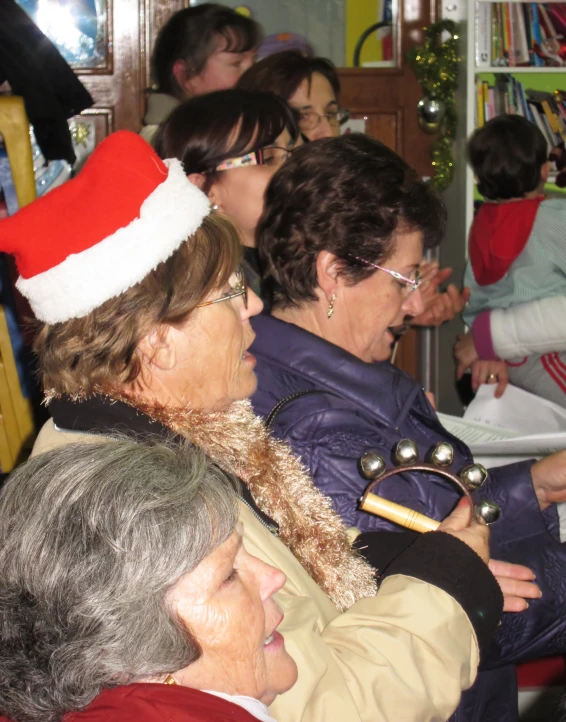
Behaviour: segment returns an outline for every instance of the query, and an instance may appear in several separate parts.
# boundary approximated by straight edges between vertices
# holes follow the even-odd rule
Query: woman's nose
[[[254,64],[255,60],[255,54],[249,51],[245,56],[240,65],[240,76],[250,68]]]
[[[407,298],[402,307],[402,309],[406,315],[417,316],[424,312],[424,304],[420,290],[416,288]]]
[[[243,313],[243,320],[246,320],[262,312],[263,306],[263,302],[255,292],[250,288],[248,288],[247,303],[247,309],[242,303]]]
[[[270,598],[283,587],[286,581],[286,575],[280,570],[267,564],[268,570],[265,576],[266,576],[262,591],[262,598],[266,600]]]
[[[325,115],[322,115],[319,123],[309,134],[310,140],[316,140],[318,139],[335,137],[337,135],[336,130]]]
[[[283,587],[286,581],[286,575],[279,569],[257,559],[259,565],[256,569],[259,583],[260,595],[262,601],[266,601],[270,598]]]

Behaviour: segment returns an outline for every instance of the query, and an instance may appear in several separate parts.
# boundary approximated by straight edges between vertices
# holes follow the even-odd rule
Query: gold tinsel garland
[[[413,48],[407,53],[407,58],[422,88],[426,99],[432,99],[444,103],[445,113],[439,128],[440,135],[434,142],[431,149],[433,172],[432,183],[436,190],[444,191],[451,184],[454,169],[453,146],[457,125],[456,99],[455,94],[458,84],[458,71],[460,62],[458,25],[452,20],[442,20],[425,28],[425,43]],[[446,31],[452,35],[442,43],[441,35]]]

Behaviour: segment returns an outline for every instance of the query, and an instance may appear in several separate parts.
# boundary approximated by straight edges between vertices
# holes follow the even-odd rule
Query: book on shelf
[[[540,67],[544,65],[544,61],[534,50],[535,47],[540,47],[542,39],[538,15],[538,8],[536,3],[529,3],[528,10],[529,25],[531,36],[531,43],[530,47],[531,65],[536,67]]]
[[[476,1],[475,6],[475,63],[477,68],[490,67],[557,67],[566,66],[566,2],[486,2]]]
[[[479,67],[489,67],[491,62],[490,53],[490,38],[492,35],[490,31],[491,24],[490,11],[490,7],[488,3],[480,2],[476,1],[475,6],[476,12],[475,19],[475,64]]]
[[[494,117],[504,114],[517,114],[536,124],[546,139],[549,152],[560,143],[566,140],[566,92],[557,90],[553,93],[528,89],[515,77],[511,74],[496,75],[495,85],[491,85],[485,80],[480,77],[476,77],[476,127],[480,127]]]

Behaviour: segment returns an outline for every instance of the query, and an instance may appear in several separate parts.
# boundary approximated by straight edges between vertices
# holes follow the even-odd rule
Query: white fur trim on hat
[[[100,242],[81,253],[68,256],[62,263],[29,279],[19,278],[16,285],[23,295],[27,297],[37,318],[50,324],[84,316],[108,300],[119,295],[140,281],[161,262],[165,260],[190,236],[199,228],[210,211],[208,197],[187,179],[181,164],[176,158],[164,161],[168,168],[168,177],[146,199],[141,207],[139,217]]]

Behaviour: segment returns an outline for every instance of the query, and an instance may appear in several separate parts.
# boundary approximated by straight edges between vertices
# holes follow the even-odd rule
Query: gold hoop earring
[[[329,304],[327,312],[327,317],[329,320],[332,316],[334,311],[334,306],[336,298],[335,294],[332,294]]]

